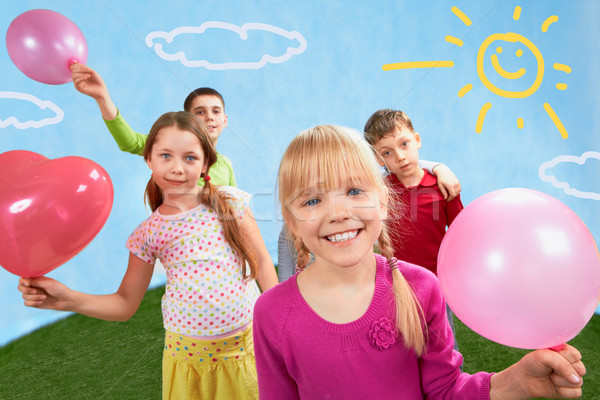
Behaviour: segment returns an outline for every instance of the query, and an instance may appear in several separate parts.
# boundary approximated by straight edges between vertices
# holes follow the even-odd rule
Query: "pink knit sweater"
[[[262,294],[256,302],[253,325],[260,400],[301,399],[307,400],[336,399],[344,400],[355,399],[489,399],[490,373],[482,372],[472,375],[460,373],[461,355],[453,350],[453,336],[446,317],[445,305],[436,277],[426,269],[399,261],[399,269],[411,285],[424,310],[428,331],[428,343],[426,353],[420,359],[412,350],[408,350],[393,329],[392,318],[394,308],[391,285],[391,273],[386,259],[376,254],[377,264],[375,291],[369,307],[362,317],[348,324],[334,324],[323,319],[310,308],[299,292],[295,276]]]

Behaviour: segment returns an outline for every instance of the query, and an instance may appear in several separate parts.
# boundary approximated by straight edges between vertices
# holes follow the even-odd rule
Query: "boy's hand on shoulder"
[[[461,186],[459,181],[455,174],[450,170],[450,168],[443,164],[437,164],[433,169],[438,181],[438,186],[445,200],[450,201],[459,195],[461,191]]]

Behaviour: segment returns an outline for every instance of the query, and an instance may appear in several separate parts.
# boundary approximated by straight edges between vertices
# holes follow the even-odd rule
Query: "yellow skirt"
[[[163,382],[163,399],[182,400],[200,399],[213,400],[258,400],[258,388],[253,343],[252,326],[243,332],[240,332],[229,337],[215,340],[200,340],[166,331],[162,370]]]

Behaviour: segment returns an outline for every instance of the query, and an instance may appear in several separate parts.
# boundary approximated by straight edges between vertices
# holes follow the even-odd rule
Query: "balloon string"
[[[560,344],[549,348],[550,350],[554,350],[554,351],[558,352],[562,350],[564,348],[565,344]]]

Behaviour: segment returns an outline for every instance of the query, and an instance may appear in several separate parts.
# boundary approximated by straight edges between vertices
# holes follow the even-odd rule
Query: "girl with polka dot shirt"
[[[163,322],[166,332],[163,359],[163,399],[258,399],[257,382],[252,333],[253,308],[261,290],[265,291],[277,283],[275,269],[248,204],[250,195],[234,187],[212,185],[206,172],[216,160],[216,153],[204,124],[188,112],[173,112],[162,115],[152,126],[143,155],[152,173],[146,189],[146,201],[154,213],[136,228],[126,242],[130,251],[128,268],[118,291],[110,295],[91,295],[75,291],[50,278],[21,279],[19,285],[27,306],[75,312],[101,319],[126,321],[135,313],[149,285],[156,259],[160,259],[167,273],[166,289],[162,301]],[[205,182],[203,186],[196,184],[201,177]]]

